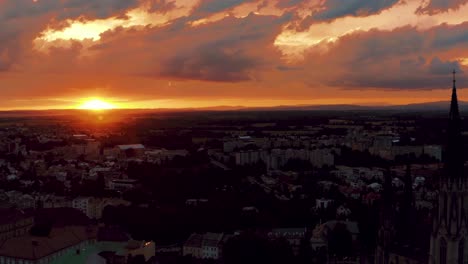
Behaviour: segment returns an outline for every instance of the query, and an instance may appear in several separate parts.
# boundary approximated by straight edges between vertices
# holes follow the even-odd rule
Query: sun
[[[78,109],[89,110],[97,110],[95,111],[102,110],[107,110],[116,108],[116,106],[111,103],[105,101],[101,99],[96,98],[92,98],[85,101],[80,105],[79,104]]]

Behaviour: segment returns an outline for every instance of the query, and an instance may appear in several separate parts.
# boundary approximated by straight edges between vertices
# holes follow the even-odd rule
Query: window
[[[446,264],[447,262],[447,243],[445,239],[443,238],[441,238],[440,241],[440,250],[439,255],[440,259],[439,263],[442,264]]]
[[[458,248],[458,264],[463,264],[464,262],[464,252],[465,242],[463,238],[462,238],[459,243]]]

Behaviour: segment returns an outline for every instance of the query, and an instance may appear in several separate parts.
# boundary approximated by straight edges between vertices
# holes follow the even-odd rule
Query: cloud
[[[438,57],[434,57],[428,67],[429,69],[429,73],[433,75],[445,75],[445,76],[454,70],[459,73],[462,72],[461,66],[460,65],[458,61],[453,61],[447,60],[449,61],[443,61],[439,58]]]
[[[417,12],[423,14],[423,13],[430,14],[435,14],[449,11],[450,10],[458,9],[461,6],[467,3],[468,3],[468,0],[431,0],[425,5],[423,5],[418,8]]]
[[[412,27],[401,28],[393,31],[385,31],[373,30],[366,32],[359,32],[343,37],[335,43],[328,45],[327,53],[318,53],[311,50],[305,59],[305,67],[307,72],[319,71],[309,77],[315,80],[319,79],[330,86],[358,89],[394,89],[398,90],[413,89],[440,89],[449,86],[450,73],[453,69],[463,74],[465,66],[461,65],[458,58],[468,57],[468,53],[460,44],[459,32],[468,31],[468,23],[456,26],[449,26],[444,25],[424,31],[420,31]],[[465,76],[460,74],[461,83],[467,80]]]
[[[207,98],[311,98],[349,96],[360,97],[375,91],[392,90],[403,92],[421,89],[442,89],[450,86],[450,71],[456,69],[459,73],[459,87],[468,82],[464,75],[468,65],[468,24],[460,14],[464,9],[431,15],[414,12],[420,4],[420,0],[406,0],[407,4],[392,0],[360,1],[246,0],[215,1],[211,0],[192,1],[184,0],[105,0],[101,1],[69,0],[60,1],[41,0],[36,4],[24,0],[12,1],[0,0],[0,51],[0,100],[21,98],[26,94],[32,97],[86,97],[96,93],[139,100],[194,97]],[[67,27],[70,19],[98,28],[103,23],[116,23],[115,17],[127,21],[137,18],[143,21],[127,26],[115,24],[98,31],[99,38],[73,40],[59,39],[38,51],[33,41],[50,26],[56,29]],[[286,51],[300,50],[301,60],[291,60]],[[144,14],[128,10],[142,5],[146,8]],[[282,36],[283,45],[277,44],[278,36]],[[401,15],[399,19],[391,20],[396,14]],[[299,24],[303,32],[296,31]],[[357,89],[366,91],[352,93]],[[197,20],[205,21],[194,25]]]
[[[275,68],[279,71],[286,71],[284,72],[291,71],[295,71],[302,70],[302,68],[298,67],[293,67],[284,65],[280,65]]]
[[[211,44],[200,46],[191,52],[176,55],[163,62],[161,75],[176,78],[202,80],[230,82],[234,82],[243,81],[251,79],[249,72],[261,63],[259,58],[250,57],[234,46],[229,48],[230,44],[216,43],[209,43]]]
[[[249,2],[249,0],[225,0],[221,1],[215,0],[203,0],[196,9],[196,13],[206,14],[210,14],[219,12],[227,9],[232,8],[246,2]]]
[[[47,14],[54,14],[59,19],[65,19],[81,17],[86,17],[87,19],[104,18],[118,14],[120,14],[130,8],[137,7],[141,2],[137,0],[102,0],[98,1],[88,0],[65,0],[61,1],[51,0],[38,0],[34,2],[30,0],[16,0],[14,1],[0,1],[0,18],[7,20],[35,16],[41,16]]]
[[[33,51],[33,40],[39,36],[40,32],[49,27],[61,27],[68,24],[66,19],[77,19],[77,18],[90,20],[112,16],[119,16],[123,14],[130,8],[134,8],[140,4],[140,0],[102,0],[98,1],[84,0],[65,0],[61,1],[51,0],[38,0],[34,2],[30,0],[20,0],[10,1],[0,0],[0,41],[0,71],[5,71],[11,69],[14,65],[18,65],[23,58]]]
[[[174,0],[147,0],[146,3],[147,4],[149,5],[149,12],[159,12],[164,14],[176,8],[176,1]]]
[[[290,8],[301,4],[305,1],[303,0],[279,0],[276,5],[277,7],[282,9],[286,8]]]
[[[348,0],[344,1],[340,0],[326,0],[324,6],[325,10],[324,10],[312,16],[318,20],[329,20],[345,16],[367,16],[371,14],[377,13],[396,4],[400,0],[374,0],[370,1],[354,0]]]

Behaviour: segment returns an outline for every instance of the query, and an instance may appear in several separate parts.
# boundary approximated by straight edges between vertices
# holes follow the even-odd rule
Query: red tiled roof
[[[20,259],[37,260],[43,258],[61,250],[68,248],[90,239],[95,238],[96,234],[95,228],[90,228],[79,226],[74,227],[58,228],[52,230],[49,237],[35,237],[30,235],[9,239],[2,244],[0,248],[0,256],[5,256]]]

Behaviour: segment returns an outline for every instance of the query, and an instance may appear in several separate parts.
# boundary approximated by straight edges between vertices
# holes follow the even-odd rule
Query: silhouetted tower
[[[375,256],[375,264],[388,264],[389,262],[390,253],[393,243],[395,239],[395,209],[393,200],[394,198],[392,184],[392,179],[390,170],[389,169],[385,175],[381,204],[380,219],[380,225],[378,233],[378,238],[376,251]]]
[[[467,263],[466,251],[467,227],[467,220],[466,215],[468,207],[468,188],[464,172],[463,142],[461,131],[461,121],[458,106],[456,87],[455,70],[453,73],[453,85],[448,128],[448,139],[444,159],[444,171],[440,180],[438,201],[438,205],[434,215],[433,231],[431,237],[429,263],[452,264],[456,264]]]

